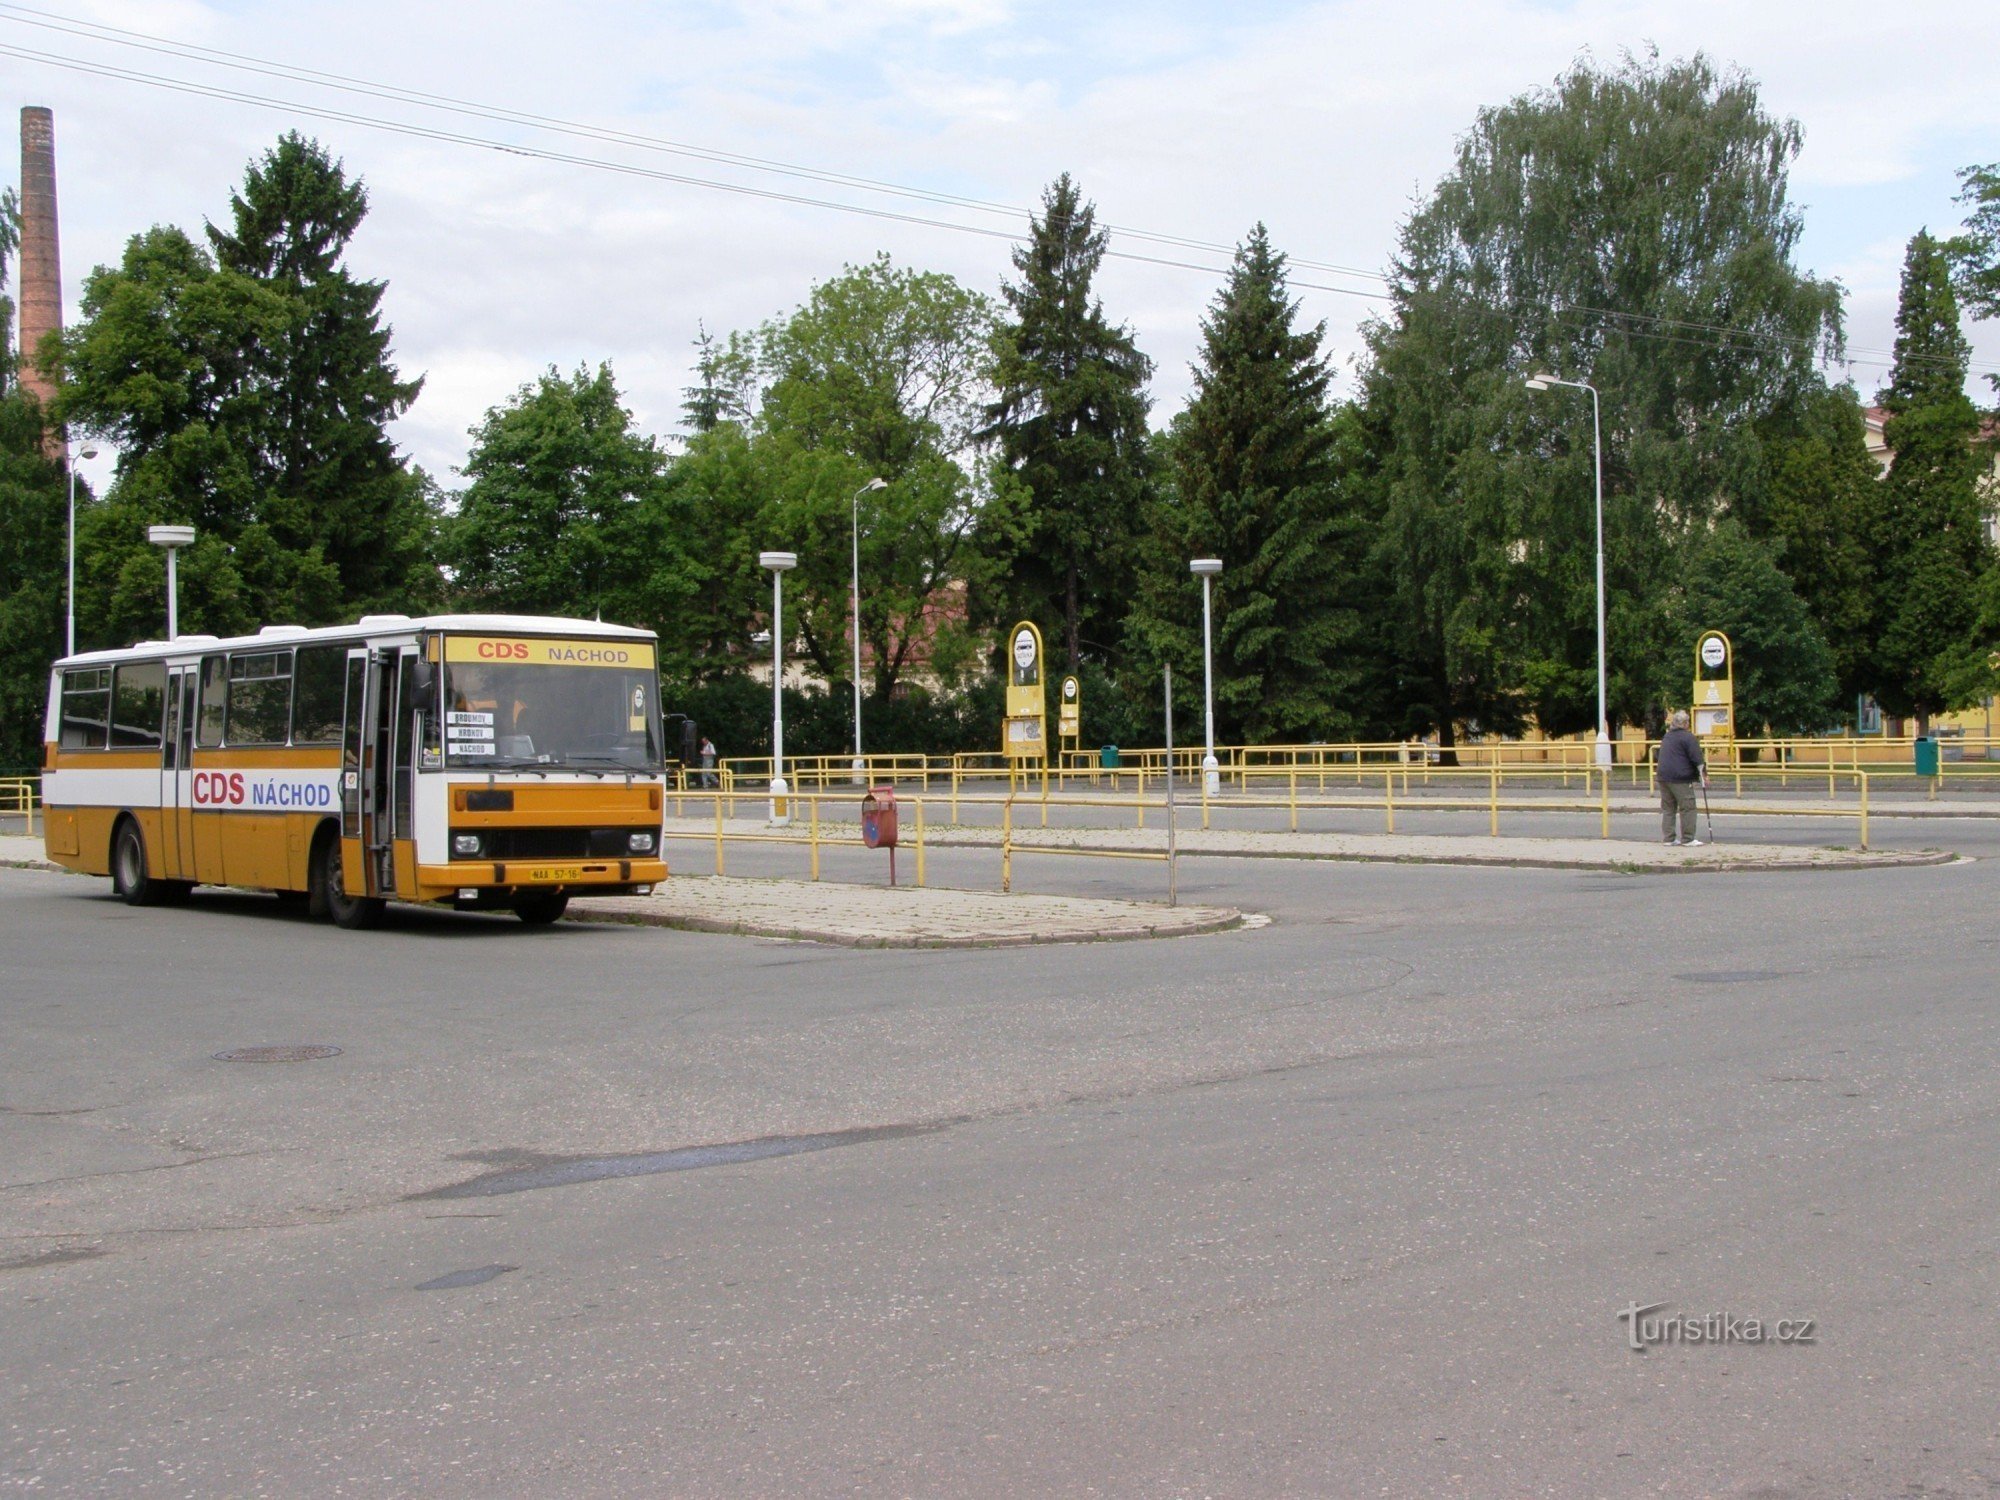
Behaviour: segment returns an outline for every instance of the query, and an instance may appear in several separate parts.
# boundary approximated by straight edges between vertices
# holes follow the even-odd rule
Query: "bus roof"
[[[183,635],[172,641],[146,641],[129,647],[81,653],[59,659],[54,665],[87,665],[156,657],[195,656],[234,649],[277,648],[291,645],[405,636],[420,631],[583,637],[597,639],[657,640],[655,631],[590,620],[537,616],[494,614],[458,614],[415,617],[385,614],[363,616],[356,623],[313,628],[282,625],[267,626],[259,633],[220,639],[205,635]]]

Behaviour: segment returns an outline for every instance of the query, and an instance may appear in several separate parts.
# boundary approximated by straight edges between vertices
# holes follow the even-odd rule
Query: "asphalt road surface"
[[[0,1488],[50,1494],[1725,1495],[1976,1495],[2000,1486],[1997,1330],[2000,824],[1883,825],[1878,839],[1963,849],[1976,862],[1867,873],[1641,877],[1544,871],[1201,860],[1182,865],[1182,896],[1269,913],[1269,927],[1195,939],[995,951],[873,952],[684,933],[407,912],[373,935],[316,926],[270,899],[206,892],[182,910],[128,910],[97,880],[0,870]],[[1049,859],[1016,867],[1031,889],[1150,893],[1154,867]],[[936,851],[934,879],[991,881],[991,851]],[[269,1045],[339,1047],[311,1062],[219,1061],[214,1054]],[[751,851],[731,871],[789,868],[789,851]]]

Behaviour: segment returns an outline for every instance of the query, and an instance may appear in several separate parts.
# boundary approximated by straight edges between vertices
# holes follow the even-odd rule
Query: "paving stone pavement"
[[[861,947],[999,946],[1195,935],[1243,926],[1245,918],[1234,909],[1042,895],[768,879],[679,875],[667,881],[650,896],[578,899],[571,903],[570,915],[580,920],[633,922],[709,931],[804,939]]]

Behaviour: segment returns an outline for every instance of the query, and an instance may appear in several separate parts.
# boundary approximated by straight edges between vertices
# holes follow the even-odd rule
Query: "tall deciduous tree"
[[[1977,320],[2000,318],[2000,162],[1963,169],[1959,199],[1969,210],[1963,233],[1949,244],[1958,266],[1958,288],[1964,311]],[[1993,377],[1996,389],[2000,389],[2000,377]]]
[[[1020,485],[1002,609],[1060,627],[1059,639],[1073,671],[1087,654],[1102,660],[1113,648],[1132,585],[1135,538],[1148,485],[1147,396],[1151,362],[1138,351],[1128,330],[1108,320],[1092,286],[1109,241],[1077,185],[1066,173],[1047,189],[1028,242],[1011,255],[1020,280],[1002,286],[1012,316],[998,329],[996,391],[985,432]]]
[[[1228,280],[1204,319],[1193,399],[1173,424],[1169,445],[1172,486],[1154,512],[1153,564],[1131,624],[1146,656],[1173,660],[1185,674],[1200,671],[1200,586],[1187,572],[1190,557],[1220,557],[1225,569],[1214,585],[1216,733],[1227,742],[1282,742],[1349,737],[1357,721],[1352,649],[1359,627],[1352,591],[1365,540],[1339,481],[1321,324],[1299,329],[1284,264],[1260,223],[1238,250]]]
[[[1885,439],[1893,455],[1891,470],[1877,488],[1866,527],[1874,570],[1871,641],[1875,696],[1888,713],[1916,716],[1919,733],[1927,732],[1931,715],[1964,706],[1979,696],[1985,652],[1974,639],[1977,586],[1994,559],[1982,520],[1978,481],[1985,461],[1975,447],[1979,415],[1965,391],[1969,346],[1963,334],[1944,247],[1925,230],[1911,240],[1903,273],[1892,374],[1881,400],[1886,410]]]
[[[768,324],[756,335],[757,369],[765,387],[752,426],[752,452],[770,503],[763,546],[786,545],[800,553],[800,566],[787,585],[787,620],[796,619],[806,653],[829,682],[850,680],[850,538],[857,490],[876,477],[888,487],[859,495],[862,634],[873,658],[873,690],[886,699],[921,648],[946,676],[962,665],[969,646],[954,598],[961,586],[983,584],[988,560],[973,543],[974,523],[992,498],[995,477],[974,440],[991,393],[992,304],[945,275],[900,269],[883,256],[822,283],[791,316]]]
[[[1366,412],[1406,679],[1426,719],[1449,740],[1457,723],[1504,730],[1530,714],[1550,731],[1586,729],[1595,718],[1592,434],[1587,396],[1563,389],[1530,396],[1521,382],[1537,370],[1592,382],[1602,394],[1612,718],[1628,721],[1654,716],[1682,674],[1670,595],[1687,553],[1717,516],[1760,505],[1762,427],[1820,391],[1817,356],[1839,346],[1839,290],[1792,265],[1802,220],[1787,198],[1787,171],[1801,144],[1798,126],[1765,115],[1751,81],[1696,60],[1665,65],[1650,56],[1606,72],[1582,63],[1548,89],[1484,111],[1459,147],[1456,165],[1403,230],[1392,283],[1393,312],[1371,329]]]
[[[552,368],[507,404],[493,408],[472,432],[473,446],[464,471],[470,482],[448,527],[448,548],[456,587],[468,605],[518,612],[621,619],[645,564],[637,554],[640,509],[659,481],[661,457],[652,438],[635,432],[607,365],[565,376]]]

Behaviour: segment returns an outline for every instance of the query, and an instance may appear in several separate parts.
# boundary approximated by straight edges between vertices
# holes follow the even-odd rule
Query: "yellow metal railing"
[[[1584,783],[1582,796],[1508,796],[1502,766],[1497,761],[1482,767],[1388,766],[1368,769],[1367,780],[1350,792],[1318,790],[1312,767],[1274,766],[1242,769],[1243,789],[1211,797],[1197,772],[1176,779],[1185,790],[1176,804],[1211,830],[1217,812],[1284,811],[1289,831],[1299,832],[1302,814],[1361,810],[1381,815],[1383,833],[1396,834],[1400,817],[1436,812],[1485,812],[1489,836],[1500,837],[1502,814],[1595,814],[1600,838],[1610,839],[1612,812],[1638,813],[1639,809],[1612,806],[1615,773],[1594,767],[1574,769]],[[1135,828],[1144,829],[1148,812],[1165,810],[1164,767],[1154,777],[1137,768],[1129,775],[1130,793],[1065,791],[1062,781],[1087,777],[1089,771],[1050,768],[1046,779],[1001,793],[971,791],[955,779],[945,827],[981,829],[992,826],[961,821],[969,809],[999,809],[1003,889],[1009,888],[1013,854],[1023,851],[1125,858],[1162,858],[1152,851],[1078,850],[1015,842],[1022,809],[1037,808],[1039,827],[1048,829],[1050,807],[1066,812],[1081,809],[1112,809],[1131,814]],[[803,844],[811,849],[811,875],[818,879],[821,848],[853,844],[853,838],[824,831],[822,808],[859,807],[856,794],[791,793],[793,828],[761,833],[732,833],[725,826],[744,790],[724,788],[675,791],[677,811],[687,799],[711,798],[716,818],[712,831],[676,832],[668,836],[714,842],[717,873],[724,873],[726,843],[733,841]],[[1796,805],[1708,803],[1709,816],[1857,820],[1860,848],[1868,848],[1873,785],[1878,773],[1841,768],[1832,773],[1836,785],[1854,788],[1855,801]],[[897,802],[914,810],[920,885],[923,881],[922,836],[927,803],[940,799],[912,795]],[[1752,767],[1732,772],[1740,783],[1782,784],[1787,773],[1777,767]],[[801,808],[807,824],[803,834],[797,828]]]
[[[822,851],[829,847],[865,847],[858,835],[846,838],[823,828],[822,808],[827,805],[852,807],[858,816],[861,798],[855,795],[790,792],[784,800],[789,821],[784,827],[759,831],[731,831],[725,819],[732,815],[736,793],[721,788],[676,790],[677,808],[689,800],[710,799],[714,809],[713,831],[663,830],[663,838],[702,841],[713,845],[716,876],[726,875],[726,848],[729,843],[757,843],[802,846],[809,850],[809,879],[820,880]],[[896,807],[912,809],[911,829],[917,887],[923,887],[927,880],[924,799],[920,797],[898,797]],[[804,808],[805,832],[798,832],[800,809]]]
[[[1590,787],[1599,773],[1593,744],[1582,741],[1471,740],[1448,748],[1414,740],[1306,745],[1220,745],[1215,748],[1221,782],[1244,790],[1253,778],[1277,770],[1310,779],[1316,790],[1343,784],[1371,785],[1387,767],[1427,780],[1469,770],[1497,774],[1501,780],[1548,781]],[[1053,786],[1159,784],[1166,772],[1167,752],[1159,747],[1120,747],[1117,767],[1103,766],[1099,750],[1068,750],[1046,763],[1014,760],[989,750],[934,757],[915,753],[864,756],[865,783],[930,785],[947,780],[956,788],[1003,782],[1016,789],[1046,780]],[[1914,775],[1915,742],[1911,737],[1775,737],[1705,742],[1712,773],[1731,775],[1770,768],[1785,778],[1867,770],[1879,775]],[[1945,737],[1933,794],[1945,780],[2000,777],[2000,736],[1967,735]],[[796,790],[826,789],[857,784],[851,755],[786,757],[787,779]],[[1612,743],[1612,771],[1634,786],[1650,786],[1657,742],[1628,738]],[[745,784],[770,780],[770,757],[733,757],[720,762],[715,773]],[[1200,770],[1204,749],[1190,744],[1172,752],[1176,771],[1192,780]],[[687,785],[703,773],[689,767]]]
[[[27,836],[35,836],[37,829],[36,818],[42,807],[40,796],[40,781],[38,777],[0,778],[0,818],[20,817],[24,819]]]

